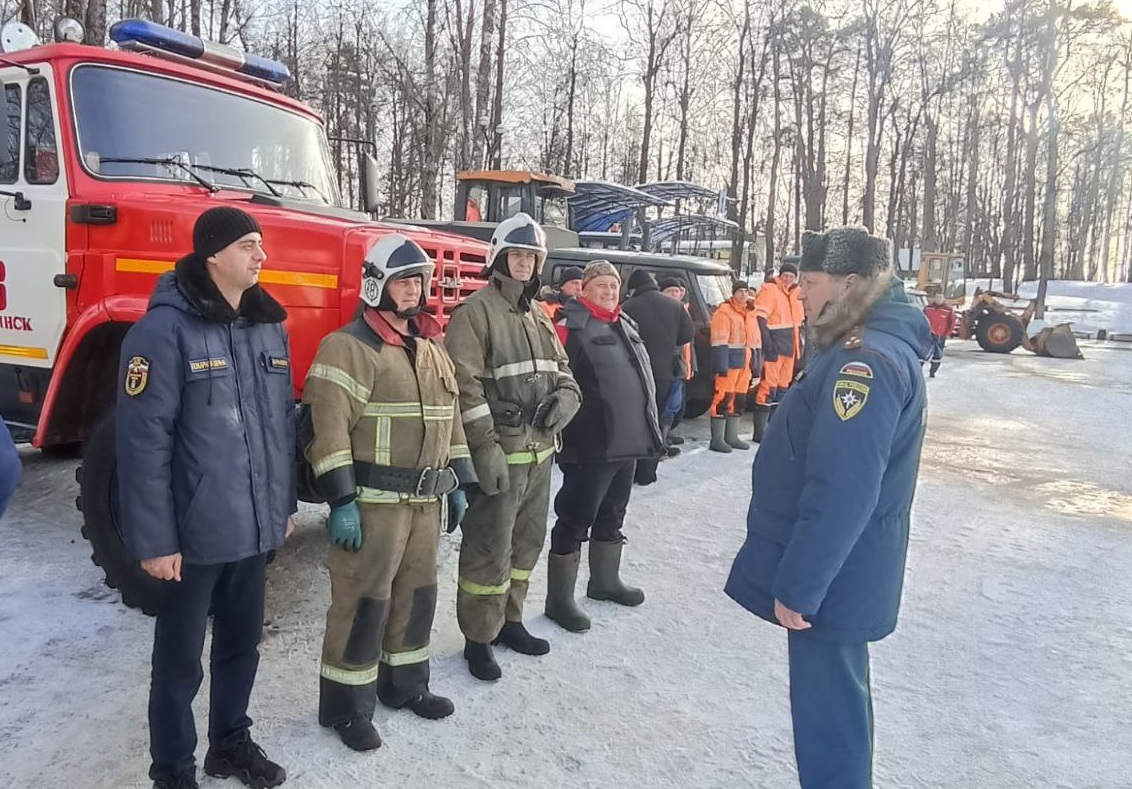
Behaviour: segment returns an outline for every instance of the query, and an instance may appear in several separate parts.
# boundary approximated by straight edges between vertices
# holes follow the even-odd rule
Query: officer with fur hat
[[[390,708],[405,708],[426,719],[444,718],[454,711],[452,702],[429,691],[429,643],[436,603],[436,565],[444,497],[452,529],[466,510],[465,488],[476,481],[460,417],[454,366],[440,341],[441,327],[424,311],[435,264],[416,243],[400,234],[389,234],[372,246],[362,263],[362,312],[354,321],[323,339],[311,366],[304,391],[304,448],[316,476],[316,487],[330,504],[328,565],[332,593],[322,651],[319,716],[321,725],[334,728],[346,746],[359,751],[374,749],[382,742],[371,720],[377,699]]]
[[[250,737],[247,708],[258,665],[258,646],[262,632],[267,554],[282,545],[296,510],[294,447],[294,397],[285,309],[257,284],[266,256],[259,222],[238,207],[222,206],[206,210],[195,222],[192,251],[159,279],[145,315],[128,331],[121,349],[120,391],[116,414],[120,523],[124,541],[149,575],[169,582],[156,617],[149,705],[151,773],[155,788],[196,788],[194,753],[197,741],[191,705],[201,682],[201,657],[210,611],[213,617],[210,705],[205,773],[220,777],[237,776],[249,786],[275,787],[287,776]]]
[[[787,629],[795,751],[803,789],[871,789],[873,744],[868,642],[884,638],[895,628],[903,581],[911,505],[916,484],[925,423],[925,389],[919,366],[929,343],[928,324],[891,273],[892,244],[852,226],[803,235],[801,296],[817,350],[813,360],[779,405],[781,413],[769,424],[753,467],[753,490],[746,541],[737,555],[726,586],[727,595],[758,616]]]
[[[491,648],[498,642],[522,654],[539,655],[549,652],[549,643],[528,633],[522,620],[529,580],[545,541],[553,453],[560,433],[580,407],[580,391],[570,371],[565,352],[545,312],[531,303],[539,287],[538,275],[546,256],[545,234],[529,215],[520,213],[499,224],[493,235],[488,258],[489,283],[469,297],[454,313],[445,333],[445,344],[455,364],[463,423],[479,482],[469,493],[469,510],[462,526],[457,603],[458,622],[466,640],[464,655],[473,676],[489,682],[503,674]]]

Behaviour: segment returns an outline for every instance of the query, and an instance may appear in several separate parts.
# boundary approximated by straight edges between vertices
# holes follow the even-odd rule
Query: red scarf
[[[578,301],[588,309],[593,317],[604,322],[609,323],[617,322],[621,316],[621,306],[619,305],[612,310],[608,310],[590,301],[584,297],[579,296]]]

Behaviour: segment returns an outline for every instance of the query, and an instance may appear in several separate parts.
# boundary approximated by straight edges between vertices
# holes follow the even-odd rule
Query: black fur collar
[[[175,268],[177,285],[187,300],[205,319],[221,323],[231,323],[241,316],[253,323],[280,323],[287,318],[286,310],[270,295],[257,284],[245,291],[242,297],[238,314],[229,304],[206,271],[206,262],[193,252],[177,261]]]

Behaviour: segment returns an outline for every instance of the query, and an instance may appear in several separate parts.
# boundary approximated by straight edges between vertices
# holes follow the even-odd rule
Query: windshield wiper
[[[282,186],[288,186],[303,189],[308,189],[313,190],[316,195],[325,203],[330,204],[330,200],[321,191],[318,187],[309,181],[297,180],[282,180],[272,179],[266,182]]]
[[[194,164],[193,166],[206,171],[235,176],[240,178],[244,181],[245,185],[250,187],[249,179],[254,179],[260,181],[274,197],[284,197],[284,195],[272,186],[273,182],[269,181],[250,168],[230,168],[199,164]]]
[[[128,163],[152,165],[173,166],[181,168],[194,180],[212,193],[218,192],[220,188],[195,172],[190,165],[177,158],[142,158],[114,157],[112,158],[100,158],[98,163]]]

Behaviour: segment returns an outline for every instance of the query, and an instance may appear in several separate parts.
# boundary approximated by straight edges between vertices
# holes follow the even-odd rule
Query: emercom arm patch
[[[127,364],[124,387],[126,394],[132,397],[141,394],[147,386],[150,363],[144,356],[132,356]]]
[[[846,363],[841,367],[839,374],[843,376],[851,376],[869,379],[873,378],[873,372],[870,366],[864,362],[856,361]]]
[[[862,411],[866,403],[870,389],[868,384],[855,380],[839,379],[835,385],[833,393],[833,404],[835,412],[842,421],[846,421],[854,417]]]

